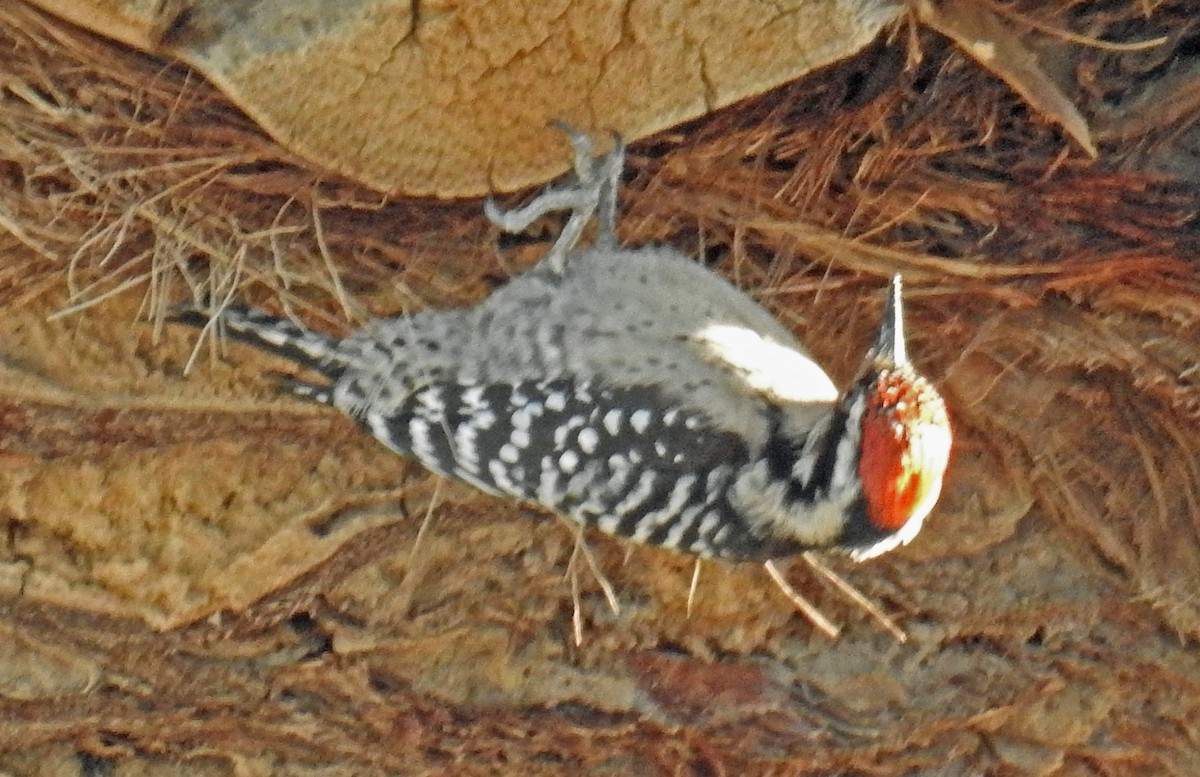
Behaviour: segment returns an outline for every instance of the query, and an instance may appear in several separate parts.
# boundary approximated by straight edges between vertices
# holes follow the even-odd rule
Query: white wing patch
[[[742,377],[749,387],[779,402],[816,403],[831,403],[837,400],[838,391],[826,373],[808,355],[748,328],[727,324],[709,324],[695,333],[694,339],[702,345],[705,355],[716,363],[726,365]]]

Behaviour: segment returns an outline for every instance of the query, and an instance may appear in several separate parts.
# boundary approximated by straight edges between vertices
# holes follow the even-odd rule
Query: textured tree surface
[[[946,494],[914,545],[865,564],[827,561],[904,626],[903,644],[797,562],[788,576],[844,630],[832,641],[798,616],[758,567],[704,564],[689,614],[690,559],[589,534],[589,545],[621,605],[615,614],[585,563],[577,569],[583,643],[576,644],[570,566],[576,538],[558,519],[437,479],[387,452],[341,415],[278,396],[268,373],[287,366],[253,350],[164,324],[169,303],[224,294],[342,333],[369,316],[471,303],[538,258],[557,225],[501,242],[474,202],[397,201],[305,168],[185,68],[129,52],[9,3],[1,7],[0,111],[0,645],[0,773],[18,775],[564,775],[1093,775],[1200,775],[1200,304],[1199,58],[1189,6],[1148,2],[987,6],[1009,35],[993,51],[993,71],[912,20],[848,64],[632,146],[619,231],[625,243],[667,242],[701,257],[778,312],[842,384],[852,377],[892,272],[906,275],[911,354],[947,396],[958,433]],[[1009,83],[1032,60],[1086,120],[1098,157],[1087,155],[1066,121]]]
[[[215,84],[276,139],[314,164],[387,192],[450,198],[512,190],[568,169],[547,123],[557,118],[598,127],[618,127],[630,138],[640,138],[770,89],[861,50],[904,8],[897,0],[654,0],[645,3],[602,0],[425,0],[315,0],[27,0],[70,20],[152,53],[177,56]]]

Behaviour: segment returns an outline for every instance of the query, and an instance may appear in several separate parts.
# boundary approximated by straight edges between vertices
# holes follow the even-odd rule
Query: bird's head
[[[880,326],[853,389],[848,394],[844,402],[862,402],[858,473],[862,488],[868,533],[887,538],[851,552],[857,558],[870,557],[913,539],[938,498],[949,459],[952,432],[944,401],[933,385],[916,371],[908,359],[905,345],[900,277],[892,279]]]

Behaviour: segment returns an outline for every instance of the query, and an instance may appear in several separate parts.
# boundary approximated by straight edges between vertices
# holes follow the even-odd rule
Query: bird
[[[951,426],[943,397],[907,358],[900,275],[889,282],[879,324],[854,380],[840,390],[790,331],[756,301],[709,268],[667,245],[622,246],[616,236],[617,196],[626,148],[614,132],[609,152],[595,155],[589,135],[560,122],[573,151],[573,176],[511,211],[487,199],[485,217],[505,232],[520,233],[548,213],[566,212],[566,224],[545,256],[472,307],[419,311],[371,321],[341,339],[250,307],[187,305],[176,310],[174,320],[200,327],[219,326],[225,333],[291,360],[320,378],[287,377],[283,385],[296,396],[343,411],[388,448],[439,474],[502,497],[538,505],[573,522],[632,542],[730,562],[775,560],[811,551],[837,552],[865,561],[913,540],[939,497],[952,446]],[[594,239],[585,244],[582,237],[595,220]]]

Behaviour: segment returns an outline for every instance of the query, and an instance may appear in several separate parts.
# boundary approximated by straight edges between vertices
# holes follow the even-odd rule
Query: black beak
[[[875,339],[868,353],[868,360],[886,366],[899,367],[908,363],[904,335],[901,290],[901,277],[898,273],[892,277],[881,322]]]

